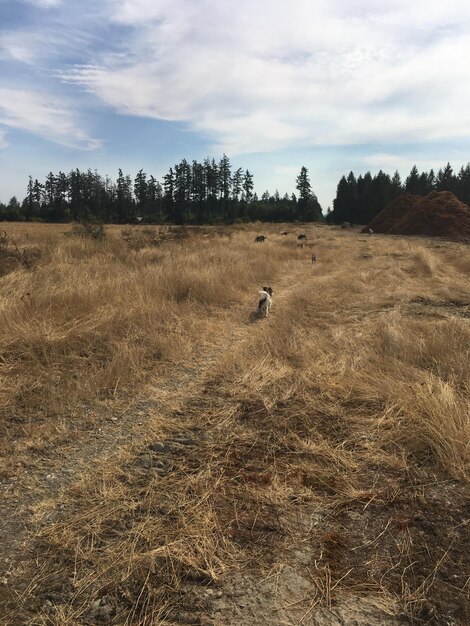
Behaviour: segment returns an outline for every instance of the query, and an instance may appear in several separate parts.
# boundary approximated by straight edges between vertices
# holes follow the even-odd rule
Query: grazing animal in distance
[[[283,236],[287,236],[289,234],[288,231],[285,231],[280,234]]]
[[[368,233],[370,237],[373,233],[373,230],[370,228],[369,227],[368,232]]]
[[[297,238],[298,240],[299,241],[305,241],[307,240],[307,236],[304,234],[300,234],[300,236],[299,234]]]
[[[258,309],[259,313],[265,317],[268,317],[270,308],[271,308],[272,304],[273,289],[270,287],[263,287],[261,291],[259,292],[260,298],[258,305]]]
[[[260,235],[255,238],[255,242],[264,242],[267,238],[267,237],[263,235]]]
[[[311,259],[312,264],[315,264],[317,260],[317,258],[316,254],[312,254]]]

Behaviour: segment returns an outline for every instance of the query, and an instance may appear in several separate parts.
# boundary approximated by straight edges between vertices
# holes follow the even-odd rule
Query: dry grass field
[[[5,625],[66,626],[90,625],[311,626],[428,624],[463,626],[470,623],[469,465],[470,461],[470,254],[468,246],[432,239],[363,235],[326,226],[260,225],[184,229],[107,226],[105,239],[92,239],[66,225],[6,224],[0,251],[0,489],[0,623]],[[267,320],[253,315],[261,285],[274,287],[273,309]],[[306,232],[308,245],[298,248],[296,234]],[[256,234],[267,234],[265,243],[253,243]]]

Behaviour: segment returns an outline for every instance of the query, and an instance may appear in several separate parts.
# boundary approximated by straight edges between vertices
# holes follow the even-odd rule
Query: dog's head
[[[270,287],[265,287],[267,288],[263,288],[271,297],[273,294],[273,289]]]

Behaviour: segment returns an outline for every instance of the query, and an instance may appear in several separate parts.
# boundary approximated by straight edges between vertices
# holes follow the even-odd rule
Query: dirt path
[[[240,305],[236,311],[222,311],[215,313],[220,320],[219,333],[203,350],[189,361],[172,368],[166,376],[159,376],[158,384],[148,384],[137,400],[123,412],[113,412],[96,421],[94,429],[74,433],[74,442],[49,450],[47,456],[35,457],[30,467],[19,467],[21,477],[3,481],[0,485],[3,495],[0,504],[0,544],[2,548],[0,559],[0,618],[10,610],[4,606],[11,606],[12,595],[23,590],[10,588],[8,582],[11,576],[21,564],[30,541],[44,525],[61,518],[61,512],[55,507],[61,493],[72,485],[80,475],[93,472],[93,467],[102,460],[113,457],[118,451],[129,447],[138,448],[139,442],[148,438],[149,421],[157,415],[161,420],[172,419],[176,438],[184,426],[178,424],[174,414],[181,412],[203,386],[228,348],[249,340],[252,323],[270,323],[256,316],[255,306],[251,311]],[[311,268],[307,264],[292,268],[275,287],[274,307],[279,307],[299,285],[312,278]],[[252,300],[256,302],[256,291]]]

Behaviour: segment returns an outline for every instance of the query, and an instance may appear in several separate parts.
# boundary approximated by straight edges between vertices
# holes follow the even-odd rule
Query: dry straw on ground
[[[371,624],[468,623],[468,518],[470,290],[468,280],[469,252],[464,245],[428,240],[370,237],[325,227],[301,227],[308,235],[307,248],[297,248],[296,233],[281,238],[282,226],[265,226],[177,231],[109,228],[104,241],[65,237],[57,227],[11,226],[11,238],[41,249],[41,261],[35,269],[19,268],[2,278],[2,428],[7,456],[3,471],[7,497],[4,512],[29,524],[15,539],[12,524],[3,527],[11,536],[0,606],[4,606],[6,624],[249,624],[334,624],[358,619]],[[274,308],[268,321],[251,316],[259,286],[266,283],[274,287]],[[253,243],[259,231],[269,235],[266,243]],[[309,261],[313,248],[319,260],[314,267]]]

